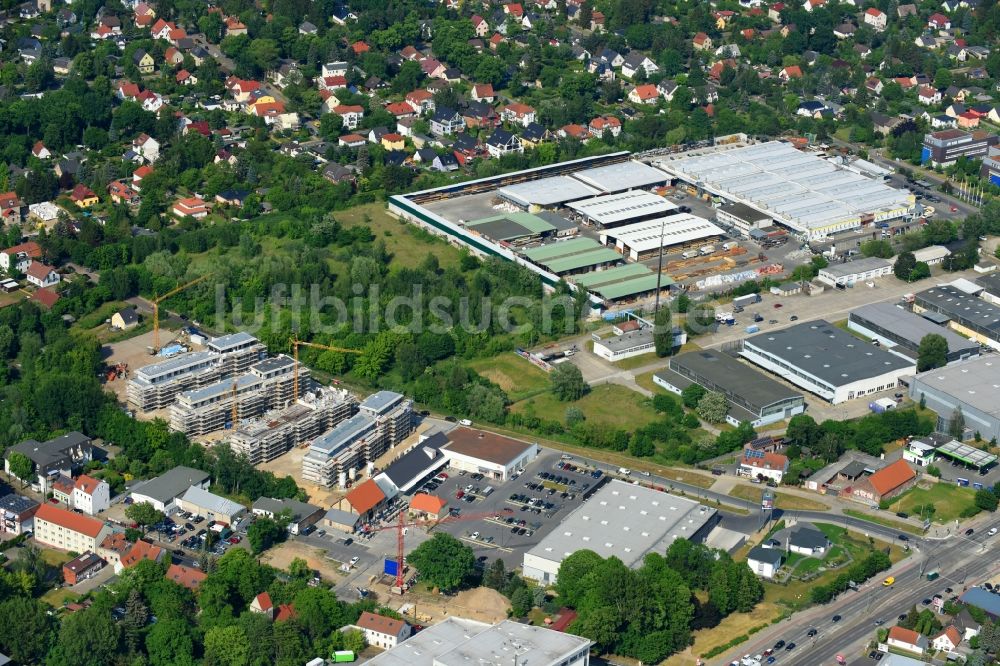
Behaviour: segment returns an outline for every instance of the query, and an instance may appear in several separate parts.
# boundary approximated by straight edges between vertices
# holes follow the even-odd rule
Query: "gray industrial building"
[[[241,419],[238,427],[229,438],[229,445],[236,452],[246,455],[251,463],[255,465],[273,460],[296,446],[309,442],[353,415],[357,407],[357,401],[347,390],[325,387],[318,387],[302,396],[297,401],[286,407],[269,411],[255,418]]]
[[[926,406],[938,415],[938,431],[948,432],[955,417],[960,413],[969,437],[977,432],[986,440],[1000,437],[1000,359],[988,355],[919,374],[911,381],[909,393],[913,400],[925,402]]]
[[[348,479],[353,479],[359,469],[375,460],[410,434],[413,428],[413,403],[400,394],[389,391],[381,391],[370,396],[360,403],[358,413],[337,425],[334,429],[314,439],[303,459],[303,480],[327,487],[337,484],[344,488]]]
[[[896,387],[900,379],[915,372],[916,364],[865,342],[823,320],[798,323],[788,328],[756,335],[745,340],[740,355],[786,380],[835,404]]]
[[[658,490],[613,479],[573,511],[550,533],[523,556],[523,575],[548,585],[556,582],[561,562],[572,553],[582,549],[592,550],[603,557],[617,556],[627,567],[638,567],[649,552],[663,553],[675,539],[684,538],[694,541],[703,541],[719,520],[716,510],[693,501]]]
[[[945,284],[917,293],[914,298],[913,310],[918,313],[929,312],[936,313],[948,318],[948,326],[963,335],[977,342],[1000,350],[1000,307],[979,298],[951,284]]]
[[[190,488],[194,486],[203,489],[207,489],[210,483],[210,476],[207,472],[184,466],[177,466],[159,476],[133,487],[130,496],[135,503],[147,502],[157,510],[169,513],[175,506],[176,500],[180,497]]]
[[[980,352],[980,345],[921,316],[892,303],[883,302],[862,306],[851,312],[848,321],[848,328],[878,342],[886,349],[913,361],[917,360],[920,343],[925,336],[933,334],[942,336],[948,344],[947,360],[949,364],[977,356]]]
[[[687,386],[696,383],[709,391],[718,392],[725,396],[730,406],[727,421],[734,425],[747,421],[758,427],[786,419],[805,410],[805,400],[802,394],[760,373],[729,355],[718,351],[708,349],[681,354],[671,358],[667,369],[654,373],[653,382],[679,395]]]

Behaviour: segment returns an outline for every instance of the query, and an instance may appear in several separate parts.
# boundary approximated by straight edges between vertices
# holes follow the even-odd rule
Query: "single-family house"
[[[638,51],[632,50],[625,58],[622,64],[621,71],[622,75],[628,78],[633,78],[639,71],[643,71],[647,77],[651,76],[659,71],[658,65],[646,55]]]
[[[591,135],[599,138],[603,136],[605,132],[609,132],[612,136],[616,137],[620,134],[622,127],[622,123],[617,117],[611,116],[601,116],[590,121],[588,128]]]
[[[659,99],[659,91],[655,85],[649,84],[644,84],[634,87],[628,94],[629,101],[636,104],[656,104]]]
[[[208,206],[204,200],[196,196],[191,197],[182,198],[175,202],[172,208],[173,214],[178,217],[191,217],[195,219],[202,219],[207,217],[209,211]]]
[[[934,651],[954,652],[962,641],[962,636],[958,629],[953,625],[949,625],[931,640],[931,646]]]
[[[51,267],[38,261],[32,261],[25,272],[26,279],[31,284],[40,288],[48,287],[56,284],[60,282],[60,275]]]
[[[790,65],[792,66],[787,66],[781,69],[778,76],[781,81],[786,83],[791,80],[801,78],[803,74],[800,67],[797,65]]]
[[[110,505],[110,486],[106,481],[83,474],[75,480],[70,500],[72,507],[80,510],[89,515],[94,515],[107,509]]]
[[[88,208],[94,206],[99,202],[99,198],[90,188],[80,182],[74,188],[70,194],[70,198],[79,208]]]
[[[274,618],[275,608],[269,594],[265,591],[258,594],[251,603],[250,607],[250,611],[256,613],[265,615],[270,619]]]
[[[390,650],[408,638],[411,633],[411,628],[405,621],[364,611],[355,624],[364,634],[367,643],[385,650]]]
[[[928,18],[927,27],[934,30],[947,30],[951,28],[951,23],[948,17],[940,13],[934,13]]]
[[[756,546],[748,553],[747,560],[747,564],[753,573],[763,578],[771,579],[780,568],[784,557],[783,551],[776,548],[765,548],[761,546]]]
[[[39,159],[47,159],[53,156],[52,154],[42,141],[37,141],[32,148],[32,152],[33,156]]]
[[[332,112],[342,118],[343,122],[343,127],[350,130],[356,129],[360,124],[364,116],[364,108],[360,105],[339,105],[332,108]]]
[[[207,574],[199,569],[177,564],[171,564],[168,568],[165,574],[165,578],[191,590],[196,591],[202,582],[207,578]]]
[[[21,273],[25,272],[33,260],[41,259],[42,251],[39,245],[33,241],[28,241],[0,251],[0,268],[9,273],[13,269]]]
[[[884,31],[887,27],[887,23],[888,17],[886,13],[874,7],[870,7],[864,12],[863,19],[864,23],[872,27],[875,31],[880,32]]]
[[[450,107],[442,107],[437,108],[430,120],[430,130],[433,135],[439,137],[462,132],[465,128],[465,121],[462,115]]]
[[[692,40],[692,45],[695,50],[708,50],[713,48],[713,41],[705,32],[698,32]]]
[[[942,98],[940,91],[930,86],[921,86],[918,90],[917,99],[920,104],[927,105],[934,105],[940,103]]]
[[[132,60],[139,72],[144,75],[151,74],[155,71],[155,61],[151,54],[141,49],[138,49],[133,53]]]
[[[494,103],[496,99],[496,96],[492,84],[474,84],[470,94],[471,99],[477,102]]]
[[[475,36],[482,38],[489,34],[490,28],[488,22],[480,15],[476,14],[471,17],[471,21]]]
[[[422,114],[426,112],[433,112],[435,109],[435,103],[433,98],[433,94],[426,90],[422,89],[418,89],[410,92],[406,95],[405,100],[417,113]]]
[[[116,312],[111,318],[111,327],[118,330],[125,330],[133,328],[137,326],[139,322],[138,314],[135,307],[126,307]]]
[[[801,524],[791,529],[788,538],[788,551],[808,556],[823,555],[830,546],[830,542],[823,532],[808,524]]]
[[[502,128],[497,128],[490,137],[486,140],[486,144],[488,152],[491,157],[498,158],[510,153],[522,153],[524,148],[517,136]]]
[[[739,467],[737,471],[739,475],[754,479],[772,481],[777,484],[782,483],[783,475],[788,472],[789,460],[784,454],[773,452],[762,452],[748,446],[744,448]]]
[[[520,125],[524,127],[536,120],[536,112],[534,108],[526,104],[514,102],[503,107],[500,112],[500,117],[502,121]]]
[[[926,637],[915,631],[901,627],[897,625],[890,628],[886,642],[890,648],[895,648],[914,653],[921,654],[928,648],[929,643]]]

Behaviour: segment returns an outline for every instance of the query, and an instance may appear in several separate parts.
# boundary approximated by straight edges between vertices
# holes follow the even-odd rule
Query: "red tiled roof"
[[[412,499],[410,505],[410,509],[416,511],[420,511],[432,514],[439,514],[447,504],[445,500],[437,496],[424,493],[416,493]]]
[[[3,250],[3,254],[16,255],[22,253],[31,258],[36,259],[41,257],[41,248],[36,242],[30,241],[28,242],[22,243]]]
[[[33,260],[26,270],[26,274],[37,279],[44,281],[48,276],[50,272],[54,270],[53,268],[43,263]]]
[[[35,515],[36,520],[40,519],[47,522],[60,526],[68,530],[93,538],[97,537],[104,525],[102,521],[56,507],[46,503],[41,505]]]
[[[403,621],[365,611],[361,615],[356,624],[360,628],[391,636],[398,636],[405,625]]]
[[[157,561],[165,550],[146,541],[138,540],[126,554],[122,556],[121,561],[124,568],[129,568],[144,560]]]
[[[911,480],[916,476],[915,472],[911,469],[905,460],[901,459],[876,472],[869,477],[869,481],[874,489],[881,495],[887,494]]]
[[[266,591],[257,595],[254,600],[259,608],[263,611],[267,611],[273,608],[273,603],[268,593]]]
[[[282,622],[297,617],[297,613],[293,605],[289,604],[283,604],[279,606],[277,614],[275,618],[275,622]]]
[[[172,564],[167,570],[165,576],[168,580],[171,580],[191,590],[196,590],[202,581],[207,578],[207,574],[197,569],[186,567],[182,565]]]
[[[92,495],[93,493],[101,482],[100,480],[86,475],[82,475],[75,481],[74,488],[78,489],[85,494]]]
[[[371,478],[351,490],[345,497],[354,510],[359,514],[363,514],[369,511],[386,499],[385,495],[375,482]]]
[[[744,450],[744,454],[740,463],[750,467],[763,469],[786,470],[789,460],[785,455],[771,452],[766,452],[761,456],[747,457],[747,450]]]
[[[52,307],[59,301],[60,296],[49,288],[40,288],[32,294],[31,299],[36,301],[48,309]]]
[[[897,625],[890,628],[888,636],[889,639],[907,643],[914,645],[917,645],[921,635],[915,631],[903,628]]]

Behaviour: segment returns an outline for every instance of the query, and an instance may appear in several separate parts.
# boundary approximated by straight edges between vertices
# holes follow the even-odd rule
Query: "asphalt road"
[[[753,640],[743,644],[712,663],[727,664],[745,654],[757,655],[780,640],[797,643],[797,648],[790,652],[779,650],[776,654],[776,664],[787,665],[818,666],[836,663],[838,653],[849,660],[865,659],[868,642],[875,638],[879,620],[886,629],[896,623],[897,616],[907,612],[915,603],[919,608],[923,599],[940,593],[946,599],[996,574],[1000,569],[1000,563],[996,558],[996,540],[987,538],[985,532],[993,518],[985,517],[971,523],[976,526],[977,533],[970,538],[956,536],[937,542],[911,538],[914,553],[887,572],[868,581],[858,592],[847,591],[832,602],[803,611],[776,625],[755,635]],[[927,581],[926,573],[936,568],[942,575],[935,581]],[[890,575],[897,579],[892,587],[884,587],[881,582]],[[819,634],[812,638],[806,636],[810,628],[816,628]],[[835,623],[832,619],[835,614],[843,618]],[[820,514],[825,521],[831,522],[829,515]],[[954,589],[950,595],[944,591],[947,587]]]

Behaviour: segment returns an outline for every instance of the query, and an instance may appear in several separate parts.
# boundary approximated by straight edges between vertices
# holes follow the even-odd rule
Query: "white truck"
[[[710,244],[701,247],[699,251],[701,255],[705,256],[713,254],[716,250],[716,246]]]

